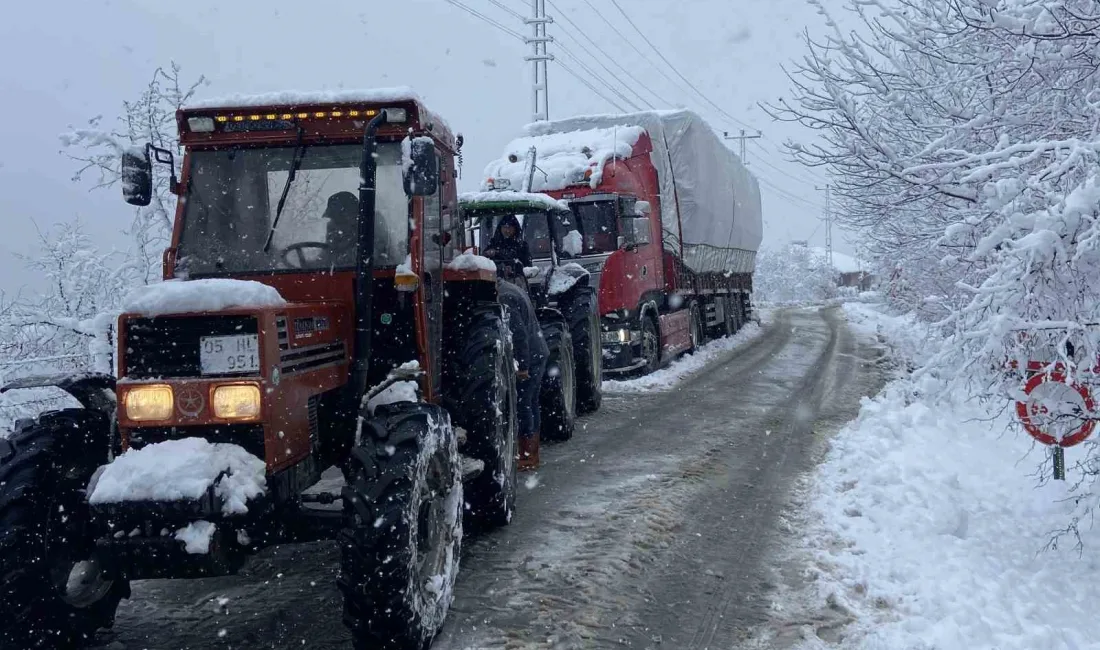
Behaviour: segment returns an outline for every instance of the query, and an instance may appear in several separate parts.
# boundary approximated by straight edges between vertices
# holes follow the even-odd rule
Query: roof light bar
[[[283,120],[332,119],[372,117],[378,114],[378,109],[338,109],[340,110],[301,112],[292,113],[240,114],[220,114],[212,116],[192,116],[188,118],[188,128],[193,132],[200,133],[213,132],[215,124],[240,123]],[[407,121],[407,111],[403,108],[387,108],[387,122],[394,123]]]

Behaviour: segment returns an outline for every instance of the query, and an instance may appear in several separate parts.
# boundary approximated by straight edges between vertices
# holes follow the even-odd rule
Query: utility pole
[[[828,264],[833,267],[832,234],[831,193],[831,184],[827,184],[823,187],[814,186],[816,190],[825,191],[825,210],[824,208],[826,227],[825,233],[826,247],[826,256]]]
[[[740,129],[740,136],[730,136],[728,132],[723,132],[724,138],[728,140],[733,140],[735,139],[740,141],[740,157],[743,164],[747,165],[749,164],[746,158],[746,140],[761,138],[763,134],[759,131],[754,135],[746,135],[745,129]]]
[[[548,100],[547,62],[554,60],[554,56],[547,53],[547,44],[553,42],[553,38],[547,36],[547,24],[553,22],[552,18],[546,17],[545,0],[531,0],[532,17],[525,19],[525,23],[532,26],[533,36],[525,38],[525,42],[532,46],[532,53],[524,57],[526,61],[532,62],[533,70],[532,90],[533,104],[533,121],[545,121],[549,119]]]

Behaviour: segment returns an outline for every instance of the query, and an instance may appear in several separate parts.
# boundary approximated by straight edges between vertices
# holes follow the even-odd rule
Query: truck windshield
[[[617,248],[617,224],[616,203],[613,201],[575,202],[571,206],[576,216],[578,229],[582,236],[582,248],[581,255],[588,255],[614,252]]]
[[[302,153],[301,164],[287,194],[285,206],[268,251],[263,250],[293,160],[294,146],[191,152],[189,176],[178,255],[181,269],[192,275],[236,274],[299,269],[351,269],[356,263],[360,144],[307,146]],[[408,201],[403,189],[400,144],[379,142],[376,155],[377,169],[375,267],[396,266],[407,254],[409,220]]]

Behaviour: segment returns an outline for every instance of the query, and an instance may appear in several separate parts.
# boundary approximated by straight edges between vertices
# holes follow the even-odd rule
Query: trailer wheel
[[[735,309],[736,301],[736,296],[727,296],[721,299],[724,301],[724,318],[722,327],[724,336],[731,336],[735,334],[739,327],[739,320]]]
[[[602,367],[603,361],[597,295],[592,287],[585,286],[574,289],[574,297],[566,311],[573,348],[574,364],[576,372],[577,414],[586,414],[598,411],[602,403]]]
[[[455,404],[460,413],[462,425],[467,429],[467,442],[463,453],[484,463],[485,469],[467,485],[468,514],[478,523],[490,527],[506,525],[514,514],[516,489],[516,443],[517,439],[515,374],[510,334],[504,324],[500,305],[493,303],[475,307],[465,341],[461,343],[456,360],[459,370],[456,374],[460,383]]]
[[[658,332],[657,327],[653,319],[647,316],[642,318],[642,339],[641,344],[642,356],[645,361],[644,370],[646,374],[656,371],[660,365],[660,351],[661,347],[660,336]]]
[[[689,322],[691,343],[692,347],[690,351],[694,352],[700,349],[705,341],[704,329],[699,302],[692,302],[690,309],[690,313]]]
[[[46,413],[33,422],[24,422],[8,440],[0,440],[0,612],[0,648],[75,648],[90,644],[97,629],[112,626],[120,599],[130,596],[129,581],[109,579],[93,555],[94,543],[85,491],[99,464],[107,463],[110,444],[110,421],[104,413],[82,409],[68,409]]]
[[[378,408],[379,416],[363,423],[362,444],[352,449],[348,462],[347,482],[342,491],[345,524],[338,537],[341,550],[341,569],[337,583],[344,596],[344,622],[352,631],[355,649],[420,650],[427,647],[441,627],[451,604],[461,551],[463,491],[456,438],[447,412],[433,405],[402,403]]]
[[[743,300],[741,294],[736,294],[731,297],[731,309],[733,316],[733,329],[735,333],[741,329],[745,323],[745,316],[743,304]]]
[[[543,324],[542,330],[543,336],[549,350],[549,357],[541,388],[539,401],[542,422],[540,435],[544,439],[551,441],[565,441],[571,439],[575,428],[576,400],[576,379],[573,341],[563,321],[551,321]]]

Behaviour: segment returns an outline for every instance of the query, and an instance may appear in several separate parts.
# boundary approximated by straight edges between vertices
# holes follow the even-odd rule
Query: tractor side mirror
[[[126,202],[132,205],[143,207],[150,205],[152,193],[152,164],[148,147],[141,149],[134,148],[126,150],[122,155],[121,162],[121,175],[123,195]]]
[[[409,140],[405,172],[403,176],[404,186],[406,194],[410,196],[432,196],[437,192],[440,178],[438,157],[433,140],[426,137],[420,137]]]

